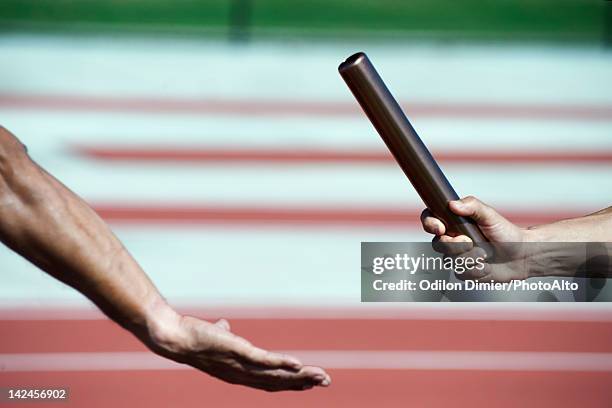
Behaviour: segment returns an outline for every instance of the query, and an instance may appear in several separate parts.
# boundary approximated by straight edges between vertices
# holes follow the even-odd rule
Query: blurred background
[[[199,406],[209,397],[215,406],[407,406],[527,406],[537,399],[540,406],[605,406],[612,395],[608,385],[612,377],[612,311],[607,303],[569,304],[360,304],[360,241],[429,241],[417,220],[423,205],[337,74],[337,65],[354,52],[366,51],[460,195],[476,195],[522,226],[590,213],[610,205],[612,186],[612,3],[580,0],[291,1],[269,0],[5,0],[0,3],[0,122],[26,144],[32,157],[89,202],[110,225],[173,305],[205,318],[229,317],[236,332],[265,347],[294,351],[306,361],[329,367],[335,381],[331,389],[299,394],[269,395],[227,385],[156,358],[98,313],[83,296],[48,277],[5,248],[0,248],[0,385],[69,385],[74,406]],[[596,286],[587,300],[609,300]]]

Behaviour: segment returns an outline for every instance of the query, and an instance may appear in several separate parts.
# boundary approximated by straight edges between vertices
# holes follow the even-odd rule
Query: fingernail
[[[320,385],[326,387],[330,385],[330,381],[327,379],[323,379],[325,380],[321,381]]]

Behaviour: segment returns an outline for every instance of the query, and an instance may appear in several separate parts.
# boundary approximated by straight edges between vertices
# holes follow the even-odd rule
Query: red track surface
[[[330,407],[346,408],[367,407],[387,408],[396,407],[484,408],[523,407],[553,408],[570,407],[608,407],[612,396],[612,374],[579,372],[561,373],[539,372],[428,371],[380,370],[330,370],[334,382],[330,388],[313,390],[302,393],[265,393],[225,384],[195,372],[187,371],[76,372],[62,373],[30,373],[0,374],[0,383],[14,385],[70,387],[70,402],[66,404],[19,404],[14,406],[23,408],[48,406],[95,407],[145,407],[149,408],[168,407],[267,407],[271,408]]]
[[[345,164],[395,164],[389,152],[380,151],[310,150],[306,149],[294,150],[270,149],[227,149],[194,147],[186,148],[169,148],[102,146],[76,146],[71,149],[79,155],[100,160],[142,162],[196,163],[202,164],[217,163],[237,163],[292,164],[324,163]],[[570,164],[605,164],[612,165],[612,151],[586,151],[582,152],[570,151],[538,151],[482,151],[472,152],[450,151],[433,153],[440,162],[472,164],[477,163],[513,163],[548,164],[553,163]]]
[[[325,319],[231,319],[232,330],[256,343],[272,349],[332,350],[451,350],[524,351],[567,351],[612,352],[612,322],[518,321],[438,320]],[[144,347],[130,335],[108,320],[54,320],[15,321],[0,321],[0,333],[12,333],[0,339],[0,353],[52,352],[143,351]]]
[[[550,371],[398,370],[336,369],[330,371],[334,381],[331,387],[302,393],[269,394],[224,384],[192,370],[11,372],[0,374],[0,386],[46,386],[70,387],[70,402],[66,406],[93,407],[171,407],[241,407],[250,406],[287,407],[404,407],[408,406],[423,407],[607,407],[612,397],[612,372]],[[254,343],[274,349],[330,350],[431,350],[612,352],[612,326],[610,322],[434,320],[318,319],[233,319],[232,323],[234,331],[251,339]],[[107,320],[0,320],[0,353],[145,351],[132,337]]]

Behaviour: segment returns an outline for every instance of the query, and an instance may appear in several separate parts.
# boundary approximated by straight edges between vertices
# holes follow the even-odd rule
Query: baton
[[[472,219],[453,214],[448,207],[448,202],[459,198],[428,149],[419,137],[400,107],[365,54],[361,52],[348,57],[338,68],[340,74],[419,195],[432,214],[445,224],[448,232],[467,236],[475,243],[488,241]]]

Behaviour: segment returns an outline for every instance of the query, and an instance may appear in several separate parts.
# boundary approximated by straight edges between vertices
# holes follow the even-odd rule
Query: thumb
[[[224,330],[229,331],[230,331],[231,328],[229,322],[225,319],[219,319],[218,321],[214,323],[217,326]]]
[[[505,223],[509,223],[509,221],[507,220],[496,211],[473,196],[469,196],[449,203],[449,207],[453,213],[473,219],[478,225],[487,226],[492,226]]]

